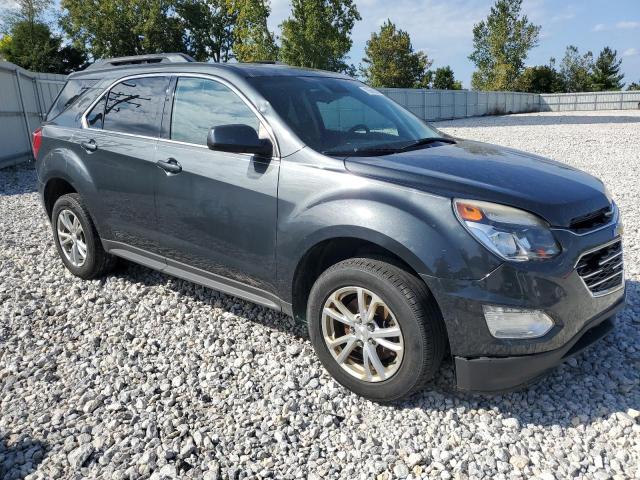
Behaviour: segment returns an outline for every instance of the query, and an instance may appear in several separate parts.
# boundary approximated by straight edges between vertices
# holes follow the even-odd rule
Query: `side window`
[[[390,119],[379,113],[353,96],[345,96],[328,103],[318,102],[317,105],[319,111],[324,125],[327,130],[346,132],[359,125],[365,125],[372,132],[382,133],[395,136],[399,135],[397,128]]]
[[[114,86],[108,94],[104,115],[103,125],[105,130],[116,131],[155,137],[159,134],[162,110],[164,103],[166,90],[169,84],[169,77],[148,77],[146,78],[137,78],[126,80]]]
[[[250,108],[232,90],[216,81],[204,79],[182,77],[178,79],[175,93],[173,107],[170,139],[190,143],[206,145],[208,131],[213,127],[228,124],[243,124],[251,126],[259,133],[260,124],[259,120]]]
[[[90,128],[102,129],[104,121],[104,113],[107,95],[104,95],[96,104],[92,109],[86,116],[87,125]]]
[[[46,116],[46,120],[49,121],[55,118],[67,109],[80,97],[94,85],[99,81],[97,80],[68,80],[52,105]]]

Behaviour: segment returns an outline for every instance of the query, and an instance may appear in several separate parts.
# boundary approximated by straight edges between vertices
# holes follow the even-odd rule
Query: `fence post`
[[[427,91],[426,89],[422,89],[421,92],[423,99],[423,120],[428,121],[427,106]]]
[[[31,135],[29,123],[22,90],[21,81],[21,76],[20,72],[17,68],[15,71],[18,88],[18,92],[22,109],[25,126],[27,137],[28,146],[31,144]]]

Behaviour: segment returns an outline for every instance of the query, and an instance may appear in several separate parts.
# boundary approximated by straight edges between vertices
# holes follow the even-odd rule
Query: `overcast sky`
[[[575,44],[582,53],[591,50],[596,55],[605,46],[611,46],[623,57],[622,67],[626,83],[633,81],[640,82],[640,0],[524,0],[524,11],[533,22],[542,26],[539,46],[532,50],[527,61],[528,65],[546,64],[551,56],[560,61],[568,44]],[[409,32],[415,49],[424,50],[434,62],[434,67],[450,65],[458,78],[468,88],[474,67],[467,58],[472,49],[472,27],[489,13],[493,0],[355,0],[362,18],[354,28],[350,62],[356,65],[360,63],[364,54],[364,46],[372,31],[378,30],[381,24],[389,17],[400,28]],[[290,0],[271,0],[272,12],[269,22],[274,32],[279,33],[278,25],[290,14]],[[0,8],[12,3],[12,0],[0,0]]]
[[[640,0],[579,0],[573,1],[551,0],[524,0],[524,11],[534,23],[542,26],[539,46],[530,52],[527,65],[546,64],[551,56],[562,59],[567,44],[575,44],[581,52],[591,50],[596,54],[607,44],[624,56],[622,67],[627,83],[633,81],[640,82]],[[355,0],[363,20],[354,27],[351,63],[359,64],[364,54],[364,46],[372,31],[377,30],[388,17],[400,28],[409,32],[415,49],[424,50],[434,62],[434,67],[450,64],[459,79],[468,87],[474,66],[467,58],[472,49],[472,26],[487,16],[494,1],[490,0]],[[272,12],[270,23],[274,30],[289,14],[290,0],[271,0]]]

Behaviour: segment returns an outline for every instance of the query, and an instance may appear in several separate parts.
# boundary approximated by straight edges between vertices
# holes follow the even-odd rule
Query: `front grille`
[[[576,267],[578,273],[590,291],[594,295],[602,295],[622,285],[624,280],[622,249],[622,242],[619,240],[594,251],[586,254],[581,257]]]
[[[569,228],[579,233],[583,233],[608,224],[611,220],[614,212],[613,207],[609,206],[599,210],[580,217],[574,218],[571,222]]]

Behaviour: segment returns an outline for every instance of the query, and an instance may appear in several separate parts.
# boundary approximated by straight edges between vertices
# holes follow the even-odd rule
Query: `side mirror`
[[[253,128],[244,124],[228,124],[211,128],[207,137],[207,145],[210,150],[238,153],[246,153],[258,155],[264,157],[271,157],[273,149],[271,142],[266,139],[260,139]]]

